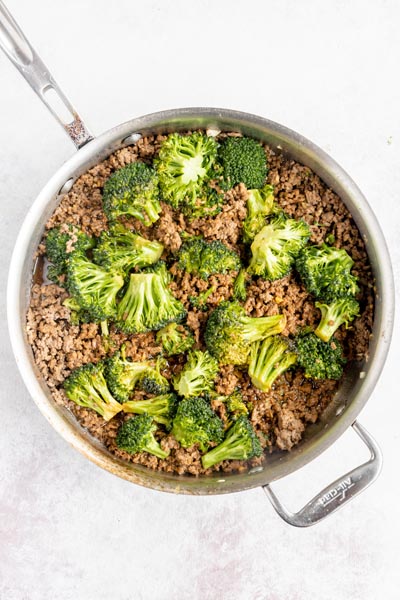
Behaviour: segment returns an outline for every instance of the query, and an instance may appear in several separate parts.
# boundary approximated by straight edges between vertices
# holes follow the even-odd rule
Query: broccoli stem
[[[107,352],[113,347],[113,346],[109,333],[108,320],[104,320],[100,323],[103,346],[106,353]]]
[[[247,272],[245,268],[241,268],[236,278],[234,283],[233,294],[233,299],[238,300],[245,301],[247,296],[246,286],[247,280]]]
[[[143,451],[149,452],[150,453],[156,456],[161,459],[165,459],[169,456],[169,452],[164,452],[158,443],[152,435],[151,438],[147,440],[144,447],[143,446]]]
[[[158,220],[160,211],[158,206],[153,203],[155,202],[148,201],[145,205],[145,209],[144,209],[147,216],[147,218],[143,220],[144,225],[147,226],[151,226],[154,222]]]
[[[344,323],[348,326],[348,323],[354,319],[359,313],[359,307],[358,303],[355,299],[350,297],[351,298],[343,298],[336,300],[329,304],[317,302],[314,305],[321,310],[321,319],[315,333],[319,338],[325,342],[328,342],[332,337],[336,330]]]
[[[108,421],[121,411],[121,404],[115,400],[109,391],[103,376],[96,376],[92,384],[87,383],[86,390],[88,395],[87,400],[83,402],[75,401],[82,406],[86,406],[93,409],[103,417],[105,421]]]
[[[101,332],[103,337],[108,338],[109,336],[108,320],[103,320],[100,324],[101,328]]]
[[[168,426],[171,422],[171,418],[168,418],[168,398],[164,395],[162,395],[158,398],[153,398],[142,400],[131,400],[126,402],[122,405],[122,409],[124,412],[136,414],[149,414],[157,422]]]
[[[249,374],[253,385],[257,388],[264,392],[269,390],[276,379],[289,368],[297,362],[297,355],[293,352],[288,352],[288,342],[284,339],[277,336],[265,339],[263,342],[258,342],[252,346],[249,368]]]
[[[241,460],[243,454],[242,439],[238,436],[236,436],[232,439],[225,440],[218,446],[210,451],[202,457],[202,464],[205,470],[216,464],[225,460]]]
[[[280,333],[285,329],[287,320],[286,316],[282,314],[265,317],[243,317],[241,321],[243,325],[243,337],[247,342],[252,343],[260,340]]]

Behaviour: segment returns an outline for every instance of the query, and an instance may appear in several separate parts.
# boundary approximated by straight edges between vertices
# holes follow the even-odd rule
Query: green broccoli
[[[177,267],[190,273],[198,273],[201,267],[202,253],[207,243],[202,237],[188,237],[184,242],[180,248],[178,256],[179,261]]]
[[[327,304],[316,302],[315,306],[321,310],[321,319],[315,333],[321,340],[328,342],[339,327],[344,323],[348,326],[353,319],[359,315],[359,303],[352,297],[344,297]]]
[[[213,274],[217,273],[222,274],[232,271],[239,271],[241,267],[241,263],[239,255],[235,252],[231,250],[219,240],[208,242],[201,238],[194,237],[184,242],[179,251],[178,256],[179,260],[178,264],[179,268],[189,273],[197,275],[206,280]]]
[[[303,335],[299,335],[296,339],[296,350],[298,357],[298,365],[304,369],[304,373],[306,377],[316,379],[328,379],[337,380],[341,378],[346,361],[343,356],[340,343],[336,340],[329,342],[324,342],[313,333]]]
[[[247,297],[247,293],[246,288],[248,275],[246,269],[242,268],[239,272],[234,282],[233,293],[233,298],[236,300],[245,301]]]
[[[185,397],[198,396],[208,392],[212,390],[214,386],[214,381],[218,373],[218,363],[207,351],[203,352],[199,350],[193,350],[188,353],[187,361],[182,371],[174,377],[172,382],[174,388],[178,394]]]
[[[121,404],[112,396],[106,382],[104,375],[105,367],[103,361],[96,364],[92,363],[88,363],[74,370],[65,380],[63,384],[67,397],[80,406],[94,410],[102,416],[107,422],[122,410]]]
[[[265,218],[273,212],[274,206],[274,190],[273,186],[267,184],[261,189],[256,189],[248,190],[247,209],[247,216],[243,223],[243,239],[246,243],[252,241],[257,233],[266,225]]]
[[[172,421],[176,413],[179,402],[178,397],[172,393],[161,395],[149,399],[137,400],[131,400],[122,404],[122,409],[124,412],[138,414],[147,414],[152,417],[155,421],[164,425],[169,429],[172,425]]]
[[[175,208],[182,207],[189,212],[191,208],[195,211],[204,206],[211,208],[214,201],[218,205],[216,193],[205,188],[205,184],[212,175],[212,168],[217,155],[217,141],[213,138],[196,132],[190,135],[184,136],[177,133],[170,134],[161,146],[158,157],[153,161],[157,170],[163,199]]]
[[[174,321],[158,331],[156,338],[156,341],[162,345],[163,351],[166,356],[172,356],[186,352],[191,349],[191,348],[195,342],[193,335],[187,326],[177,324]]]
[[[248,460],[262,454],[262,449],[259,441],[249,421],[246,416],[241,415],[228,430],[225,439],[216,447],[211,450],[202,457],[202,464],[204,469],[208,469],[216,464],[226,460]]]
[[[168,287],[169,278],[164,263],[145,270],[146,272],[131,274],[128,287],[118,306],[116,324],[122,331],[129,334],[145,332],[151,330],[158,330],[173,321],[180,321],[186,316],[186,311],[182,303],[175,298]]]
[[[235,419],[242,415],[248,415],[248,409],[245,403],[244,403],[242,395],[239,390],[236,390],[224,399],[227,409],[230,415]]]
[[[81,310],[86,312],[91,321],[98,322],[116,317],[117,307],[116,300],[117,294],[124,284],[123,276],[117,272],[110,272],[95,264],[79,252],[73,252],[70,256],[67,266],[67,288],[70,294],[80,307]]]
[[[71,297],[67,297],[63,302],[63,306],[64,306],[70,310],[70,320],[73,325],[77,325],[81,323],[86,323],[90,322],[91,318],[90,314],[82,310],[77,300]]]
[[[353,296],[359,291],[357,284],[357,278],[351,274],[351,269],[354,263],[352,259],[344,249],[340,249],[323,244],[320,246],[309,246],[303,250],[296,260],[296,267],[307,290],[319,299],[329,303],[338,298],[344,297]]]
[[[63,278],[67,273],[67,265],[71,252],[79,252],[83,254],[94,245],[94,240],[75,226],[71,224],[66,224],[61,227],[59,226],[53,228],[48,231],[45,241],[47,257],[51,264],[47,267],[47,278],[58,284],[63,284]]]
[[[289,344],[287,340],[280,336],[273,336],[261,342],[257,342],[252,345],[248,372],[253,385],[258,389],[265,392],[269,390],[276,379],[297,362],[297,354],[289,351]]]
[[[279,279],[287,275],[290,271],[296,257],[305,245],[310,237],[310,230],[308,226],[304,221],[291,219],[282,214],[271,219],[268,225],[264,226],[255,237],[251,246],[252,256],[249,267],[249,273],[263,277],[264,279],[273,280]]]
[[[153,393],[159,395],[168,393],[170,388],[168,380],[161,375],[159,362],[154,367],[150,361],[134,362],[127,359],[125,355],[125,350],[122,346],[121,351],[115,353],[105,361],[105,376],[109,387],[112,393],[117,400],[122,403],[127,402],[136,388],[140,388],[149,393]]]
[[[325,243],[328,245],[333,246],[335,243],[335,237],[333,233],[329,233],[325,238]]]
[[[93,251],[93,258],[96,263],[109,270],[121,272],[125,272],[137,267],[141,268],[156,263],[160,258],[163,252],[164,248],[162,244],[156,241],[150,241],[131,231],[120,224],[115,224],[107,231],[103,231],[99,237],[97,245]]]
[[[242,182],[249,189],[257,189],[263,187],[268,171],[266,155],[263,148],[260,143],[253,139],[246,137],[227,137],[221,144],[219,148],[218,156],[223,168],[225,178],[230,186],[233,187]]]
[[[286,318],[283,314],[265,317],[248,317],[243,307],[237,302],[222,302],[211,314],[207,322],[205,332],[205,341],[208,351],[222,364],[247,365],[252,343],[282,332],[286,325]]]
[[[109,328],[109,324],[108,320],[104,320],[100,322],[100,326],[102,339],[103,347],[106,353],[107,353],[112,349],[115,347],[115,343],[111,337],[110,336]]]
[[[210,185],[204,184],[200,197],[197,197],[193,202],[185,201],[180,207],[180,211],[187,217],[189,221],[200,218],[208,218],[216,216],[221,211],[224,200],[224,195],[215,188]]]
[[[162,357],[158,357],[155,367],[146,371],[140,381],[140,388],[149,394],[156,395],[160,395],[169,392],[170,386],[169,382],[165,377],[161,375],[161,370],[166,367],[167,363]]]
[[[102,335],[104,338],[109,338],[109,331],[108,320],[104,320],[100,322],[100,326]]]
[[[143,162],[138,161],[129,164],[122,168],[114,172],[104,185],[103,194],[103,208],[106,215],[111,222],[115,221],[120,217],[124,216],[138,218],[145,226],[149,226],[153,223],[158,220],[161,209],[159,198],[158,177],[154,169]]]
[[[203,398],[197,397],[183,399],[179,404],[176,415],[173,421],[172,433],[182,447],[187,448],[197,444],[202,452],[206,452],[211,442],[218,443],[222,441],[223,437],[223,424],[220,418],[214,412],[211,408],[209,402]]]
[[[135,454],[141,452],[147,452],[161,459],[167,458],[170,453],[163,450],[155,438],[154,434],[157,428],[151,416],[143,414],[136,417],[126,420],[119,428],[116,439],[116,445],[121,449],[131,454]]]
[[[190,296],[189,299],[191,305],[201,311],[206,311],[208,308],[207,301],[210,295],[212,295],[215,291],[215,286],[213,286],[201,292],[195,296]]]

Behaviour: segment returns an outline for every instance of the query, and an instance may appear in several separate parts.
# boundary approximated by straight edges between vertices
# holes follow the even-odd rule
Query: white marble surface
[[[290,528],[277,517],[260,490],[214,498],[173,496],[138,488],[100,470],[72,449],[44,422],[20,379],[8,342],[4,304],[6,276],[13,243],[28,207],[51,174],[73,153],[72,145],[7,60],[0,54],[0,180],[2,261],[1,320],[0,547],[0,600],[182,600],[186,599],[235,600],[397,600],[400,596],[400,523],[398,503],[400,453],[398,380],[399,340],[395,338],[383,374],[360,419],[379,441],[386,461],[379,480],[351,504],[319,526],[305,531]],[[96,133],[134,116],[176,106],[225,106],[262,115],[294,128],[324,148],[353,176],[368,198],[381,223],[391,250],[397,283],[400,264],[400,86],[399,81],[400,39],[398,33],[400,6],[397,0],[362,0],[326,2],[315,0],[197,0],[149,0],[145,2],[94,0],[11,0],[7,3],[58,80]],[[295,508],[313,493],[366,456],[353,432],[348,432],[323,457],[276,486],[285,501]]]

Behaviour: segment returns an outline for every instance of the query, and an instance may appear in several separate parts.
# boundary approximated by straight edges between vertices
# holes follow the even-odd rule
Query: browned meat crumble
[[[37,365],[56,402],[69,408],[84,427],[118,457],[155,469],[182,474],[198,475],[205,472],[201,465],[201,455],[197,447],[185,449],[171,436],[160,429],[157,434],[162,447],[172,451],[167,459],[161,460],[147,453],[130,455],[116,447],[115,438],[120,424],[127,416],[120,413],[107,423],[96,412],[79,407],[67,398],[61,385],[72,370],[88,362],[97,361],[106,356],[98,324],[71,325],[70,312],[62,303],[67,295],[63,289],[46,281],[36,281],[32,287],[30,307],[27,316],[27,332]],[[348,360],[360,360],[366,356],[372,327],[374,294],[372,273],[360,233],[343,203],[310,169],[284,157],[265,147],[269,162],[268,183],[273,184],[277,202],[291,217],[304,219],[312,228],[311,243],[321,243],[329,233],[334,235],[337,246],[345,248],[355,262],[354,273],[359,277],[361,313],[349,329],[340,328],[336,335],[343,345]],[[288,372],[278,379],[270,392],[264,393],[252,386],[247,373],[233,366],[222,366],[215,390],[222,395],[230,394],[238,385],[251,411],[251,421],[264,448],[269,452],[276,449],[289,450],[300,441],[308,424],[315,423],[336,392],[339,381],[307,381],[300,371]],[[120,150],[79,178],[48,221],[47,229],[65,223],[72,223],[91,235],[98,236],[108,225],[102,209],[102,187],[112,172],[138,159],[151,162],[165,136],[150,136],[141,139],[137,144]],[[226,193],[223,209],[216,217],[197,219],[190,222],[163,202],[160,219],[149,229],[138,221],[131,220],[136,230],[145,237],[158,240],[165,245],[164,256],[176,253],[181,245],[180,232],[202,235],[209,240],[219,239],[232,249],[241,251],[240,231],[246,214],[247,189],[242,184]],[[244,306],[250,317],[285,313],[288,325],[282,335],[294,334],[300,327],[317,325],[320,313],[314,306],[313,300],[295,275],[291,274],[281,280],[272,282],[256,278],[248,287],[248,296]],[[179,270],[173,263],[170,270],[174,277],[170,288],[188,310],[187,323],[194,331],[197,347],[204,349],[202,331],[210,311],[222,300],[228,299],[232,293],[234,275],[214,275],[207,281]],[[125,343],[127,356],[136,361],[156,356],[161,351],[153,332],[129,336],[110,328],[114,349]],[[215,288],[207,301],[207,310],[202,312],[190,305],[188,298],[211,286]],[[248,462],[226,461],[213,469],[228,471],[248,469]],[[182,367],[182,357],[173,357],[163,375],[169,378]],[[221,419],[227,421],[225,403],[214,400],[212,406]],[[264,461],[264,456],[249,461],[252,466]],[[44,243],[38,249],[39,257],[44,254]],[[135,392],[138,399],[142,392]]]

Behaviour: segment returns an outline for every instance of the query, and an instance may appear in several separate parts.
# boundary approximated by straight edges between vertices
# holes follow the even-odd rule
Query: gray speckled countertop
[[[305,600],[397,600],[400,596],[400,522],[397,499],[400,448],[398,383],[399,339],[395,339],[383,374],[360,419],[380,443],[385,459],[383,472],[375,484],[325,523],[308,530],[292,529],[277,517],[261,490],[213,498],[173,496],[136,487],[97,468],[72,449],[47,424],[31,400],[19,376],[8,341],[4,306],[7,269],[14,241],[29,206],[50,175],[74,152],[73,147],[6,58],[0,53],[0,183],[2,262],[0,354],[1,383],[0,484],[0,600]],[[398,284],[400,263],[400,78],[399,3],[395,0],[358,0],[323,3],[318,0],[229,0],[185,0],[143,2],[95,0],[49,1],[11,0],[7,3],[60,84],[96,133],[130,117],[176,106],[224,106],[263,115],[299,131],[330,153],[357,181],[380,220],[391,251]],[[314,464],[275,485],[285,502],[294,509],[333,479],[365,458],[366,452],[350,430]]]

